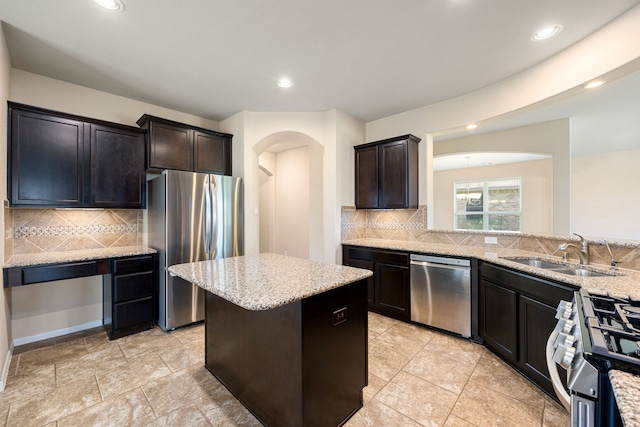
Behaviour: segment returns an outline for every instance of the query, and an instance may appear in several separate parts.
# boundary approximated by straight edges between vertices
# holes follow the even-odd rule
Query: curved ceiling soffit
[[[268,135],[259,140],[253,147],[253,149],[258,156],[278,144],[290,144],[290,149],[304,146],[308,146],[315,151],[319,150],[320,152],[324,152],[324,146],[315,139],[305,133],[294,131],[280,131]]]
[[[586,82],[609,74],[616,75],[616,70],[638,59],[640,54],[640,37],[640,28],[637,24],[640,19],[640,4],[629,11],[572,46],[530,68],[496,83],[461,96],[421,107],[367,123],[367,138],[378,139],[393,136],[401,129],[418,135],[426,133],[433,135],[440,135],[462,130],[468,123],[482,123],[526,108],[582,86]],[[610,46],[619,46],[612,50]],[[621,44],[620,40],[628,41]]]

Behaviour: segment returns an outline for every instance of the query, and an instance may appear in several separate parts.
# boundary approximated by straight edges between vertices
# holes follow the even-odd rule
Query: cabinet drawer
[[[89,262],[69,263],[39,267],[25,268],[22,269],[22,284],[28,284],[65,279],[88,276],[99,274],[97,270],[97,261],[87,261]]]
[[[134,257],[130,258],[116,259],[115,258],[114,263],[113,274],[125,274],[129,273],[145,271],[149,271],[153,270],[153,258],[150,254],[146,256]]]
[[[561,299],[571,300],[574,288],[569,285],[561,284],[527,274],[514,271],[488,263],[482,263],[481,274],[483,278],[497,284],[501,285],[555,307]]]
[[[154,275],[152,271],[147,273],[142,273],[118,276],[113,276],[114,286],[114,302],[117,303],[145,297],[149,297],[153,295],[154,287],[153,279]]]
[[[369,261],[384,262],[397,264],[407,266],[409,265],[409,253],[377,250],[373,250],[368,248],[364,248],[348,247],[347,256],[350,259]]]
[[[113,329],[116,330],[136,325],[147,322],[152,322],[154,313],[153,298],[149,297],[144,299],[124,303],[116,304],[115,303],[113,317]]]

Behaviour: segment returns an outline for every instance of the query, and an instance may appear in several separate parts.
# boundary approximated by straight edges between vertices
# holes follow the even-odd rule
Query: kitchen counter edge
[[[14,255],[7,260],[3,266],[4,269],[19,267],[35,267],[50,264],[69,262],[98,260],[99,259],[123,257],[157,253],[155,249],[144,246],[127,246],[125,247],[118,247],[98,249],[94,249],[28,254]]]
[[[557,262],[563,262],[560,258],[533,252],[516,249],[493,248],[457,245],[376,239],[342,240],[343,245],[367,247],[375,249],[383,249],[457,257],[474,258],[506,267],[518,271],[577,287],[584,288],[593,293],[608,293],[615,296],[640,300],[640,272],[635,270],[621,269],[616,270],[615,275],[603,277],[590,277],[572,276],[520,263],[504,258],[532,258]],[[605,266],[591,263],[587,268],[603,272],[611,271]],[[567,265],[578,267],[577,263]]]
[[[300,258],[269,253],[224,258],[216,260],[180,264],[169,267],[169,272],[241,307],[250,310],[269,310],[319,294],[332,289],[370,277],[373,273],[368,270],[332,264],[321,263]]]

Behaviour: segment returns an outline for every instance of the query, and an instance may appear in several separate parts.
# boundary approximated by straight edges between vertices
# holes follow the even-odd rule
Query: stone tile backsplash
[[[525,234],[480,232],[474,232],[450,230],[427,230],[427,206],[420,206],[416,209],[396,210],[358,210],[351,206],[342,206],[342,240],[350,240],[366,238],[409,241],[483,247],[499,249],[519,249],[551,256],[562,256],[557,248],[561,243],[569,241],[575,243],[580,240],[573,237],[562,237]],[[613,243],[608,242],[614,257],[621,268],[640,270],[640,244]],[[611,257],[603,241],[590,241],[591,263],[609,265]],[[497,244],[484,244],[484,236],[492,236],[497,238]],[[569,251],[569,260],[577,263],[578,259],[575,251]]]
[[[51,209],[12,209],[5,206],[5,258],[15,255],[49,252],[65,251],[142,245],[142,210],[119,210],[115,209],[93,210]]]

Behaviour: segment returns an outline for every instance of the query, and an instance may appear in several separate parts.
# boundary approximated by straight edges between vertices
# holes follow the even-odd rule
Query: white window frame
[[[453,205],[454,229],[466,231],[481,231],[504,232],[521,232],[522,228],[522,195],[523,191],[522,176],[505,177],[485,179],[454,181],[453,186]],[[483,206],[481,211],[471,213],[477,215],[482,215],[483,219],[483,229],[472,229],[460,228],[458,225],[458,216],[464,214],[469,214],[465,211],[464,213],[457,210],[458,206],[457,199],[457,190],[463,188],[468,184],[476,184],[481,182]],[[513,180],[518,182],[519,196],[519,201],[520,211],[489,211],[489,202],[488,191],[491,183],[496,182]],[[520,218],[518,230],[490,230],[488,216],[490,215],[516,215]],[[477,193],[481,189],[477,186],[474,186],[470,193]]]

